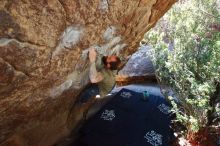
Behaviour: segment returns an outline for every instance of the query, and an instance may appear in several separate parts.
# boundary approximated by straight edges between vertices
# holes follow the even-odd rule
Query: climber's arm
[[[95,61],[96,61],[97,53],[95,50],[95,48],[94,50],[93,48],[89,50],[89,54],[90,66],[89,77],[91,82],[93,83],[97,83],[103,80],[103,75],[101,73],[97,71]]]
[[[92,64],[91,62],[90,68],[89,77],[91,82],[93,83],[97,83],[103,80],[103,75],[99,72],[96,70],[96,65],[94,61]]]

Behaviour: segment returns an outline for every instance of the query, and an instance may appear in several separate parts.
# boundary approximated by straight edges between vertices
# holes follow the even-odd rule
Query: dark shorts
[[[83,103],[87,102],[89,99],[99,94],[99,88],[97,84],[92,84],[88,86],[81,92],[81,94],[79,95],[79,99],[78,102]]]

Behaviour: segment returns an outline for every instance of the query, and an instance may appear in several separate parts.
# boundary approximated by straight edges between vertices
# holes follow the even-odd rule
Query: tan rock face
[[[78,94],[89,82],[85,82],[76,89],[74,83],[75,72],[82,72],[87,63],[86,50],[93,46],[97,48],[98,52],[108,54],[115,53],[121,56],[122,58],[134,52],[143,36],[171,6],[176,0],[132,0],[128,1],[122,0],[94,0],[92,1],[84,0],[0,0],[0,102],[0,145],[43,146],[47,146],[51,145],[64,136],[65,136],[78,124],[74,124],[80,119],[80,115],[74,115],[71,113]],[[74,113],[77,113],[75,108]]]

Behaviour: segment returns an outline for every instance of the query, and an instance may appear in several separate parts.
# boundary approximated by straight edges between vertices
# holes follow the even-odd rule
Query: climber
[[[96,48],[90,48],[88,52],[89,64],[83,71],[70,74],[68,78],[74,83],[72,88],[79,89],[89,82],[92,83],[88,85],[78,97],[77,101],[74,103],[73,108],[72,108],[70,113],[75,113],[74,110],[77,110],[77,112],[82,111],[82,115],[83,115],[82,119],[86,119],[91,116],[99,110],[103,103],[97,102],[96,95],[100,95],[100,97],[105,97],[113,88],[115,84],[115,77],[117,73],[117,71],[121,69],[125,64],[129,58],[128,58],[122,62],[121,61],[118,56],[114,55],[104,56],[99,53],[94,49]],[[70,118],[81,114],[76,114],[78,115],[72,114],[74,115],[69,115]],[[94,106],[94,104],[98,104],[98,106]],[[83,110],[79,110],[79,109],[83,109]]]
[[[115,84],[115,77],[117,73],[117,70],[122,66],[121,61],[118,56],[114,55],[108,56],[102,56],[98,54],[94,48],[91,48],[89,51],[89,59],[90,63],[89,76],[90,81],[92,84],[87,88],[84,91],[85,95],[84,93],[81,98],[80,97],[81,102],[86,102],[91,96],[95,96],[98,94],[102,97],[103,97],[109,93],[111,91]]]

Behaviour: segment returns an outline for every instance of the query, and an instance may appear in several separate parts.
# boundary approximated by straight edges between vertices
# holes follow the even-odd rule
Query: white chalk
[[[103,34],[103,39],[107,42],[111,40],[112,38],[113,40],[113,38],[116,34],[116,27],[112,26],[109,26]]]
[[[108,0],[100,0],[99,7],[99,9],[103,11],[104,12],[108,12],[109,7]]]
[[[67,48],[71,48],[79,42],[82,37],[83,33],[83,27],[77,26],[70,26],[65,29],[67,30],[65,30],[60,38],[60,40],[59,45],[58,45],[53,53],[53,56],[59,54],[62,50]]]

